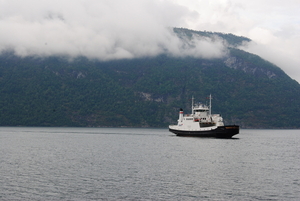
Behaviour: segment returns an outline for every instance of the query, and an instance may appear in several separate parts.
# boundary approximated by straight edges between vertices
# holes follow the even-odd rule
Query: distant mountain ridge
[[[300,85],[284,73],[281,69],[269,62],[257,56],[238,49],[241,44],[250,41],[250,39],[229,34],[195,31],[175,27],[174,32],[180,38],[187,38],[197,34],[202,37],[220,37],[229,44],[228,53],[225,57],[213,59],[205,59],[190,57],[173,57],[169,55],[159,55],[155,57],[116,60],[103,62],[82,57],[70,60],[60,57],[49,57],[45,58],[31,57],[18,57],[9,52],[0,54],[0,126],[74,126],[117,127],[121,126],[130,127],[165,127],[169,124],[176,123],[179,107],[183,108],[186,113],[190,112],[191,99],[193,95],[197,101],[206,101],[205,97],[211,93],[213,97],[213,113],[220,113],[227,124],[238,124],[243,128],[300,128]]]
[[[174,28],[173,30],[176,35],[180,38],[183,39],[183,38],[187,38],[191,39],[194,35],[197,35],[203,37],[207,37],[211,38],[216,36],[223,39],[229,46],[237,48],[238,47],[242,45],[246,42],[251,42],[251,39],[241,36],[237,36],[230,33],[213,32],[205,31],[197,31],[184,28]]]

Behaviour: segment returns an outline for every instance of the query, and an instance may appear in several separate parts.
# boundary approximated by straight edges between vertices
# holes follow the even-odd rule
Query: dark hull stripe
[[[169,131],[177,135],[178,136],[197,137],[206,137],[225,138],[230,138],[235,135],[239,133],[239,126],[235,125],[227,125],[225,126],[220,126],[215,129],[211,130],[203,131],[186,131],[171,129],[169,127]]]

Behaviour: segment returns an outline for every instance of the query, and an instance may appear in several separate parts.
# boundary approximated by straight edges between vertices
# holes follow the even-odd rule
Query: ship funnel
[[[178,121],[181,121],[182,123],[183,119],[183,110],[184,109],[180,108],[179,117]]]

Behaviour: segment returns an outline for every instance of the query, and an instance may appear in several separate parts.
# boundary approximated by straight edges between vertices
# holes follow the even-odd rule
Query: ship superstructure
[[[179,114],[177,125],[170,125],[169,130],[179,136],[185,136],[206,137],[211,137],[230,138],[234,135],[239,133],[239,126],[233,125],[224,126],[223,119],[220,114],[211,114],[211,110],[212,106],[211,104],[212,98],[210,94],[209,99],[209,106],[202,103],[194,103],[194,98],[192,98],[192,114],[184,114],[182,109],[180,109]]]

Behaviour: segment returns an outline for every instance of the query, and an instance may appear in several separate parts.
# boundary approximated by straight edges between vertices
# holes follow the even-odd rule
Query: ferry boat
[[[179,136],[200,137],[228,138],[233,138],[231,137],[239,133],[239,125],[224,125],[222,117],[218,114],[211,114],[211,106],[212,108],[211,102],[212,98],[210,94],[209,99],[209,106],[205,105],[206,104],[198,103],[194,104],[194,98],[192,98],[192,114],[184,114],[181,108],[179,112],[179,117],[177,125],[169,125],[169,131]]]

